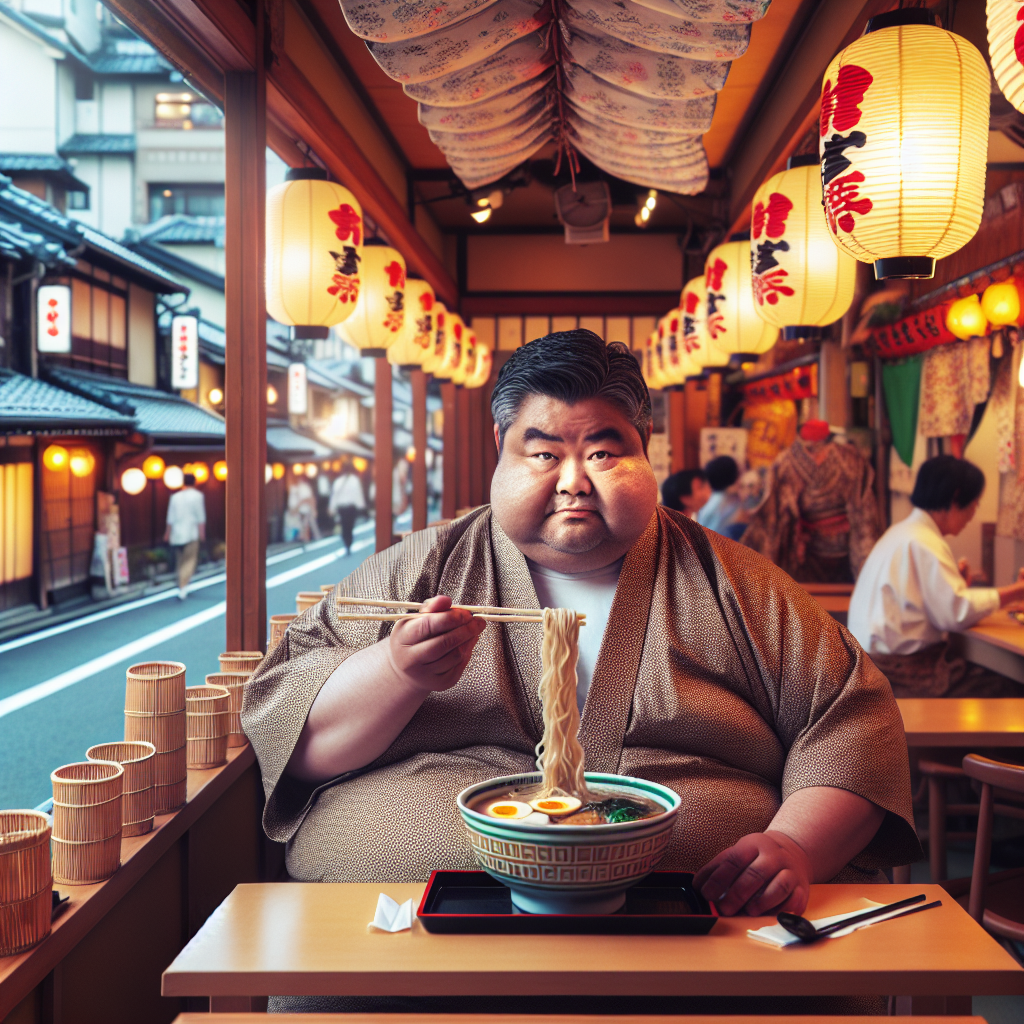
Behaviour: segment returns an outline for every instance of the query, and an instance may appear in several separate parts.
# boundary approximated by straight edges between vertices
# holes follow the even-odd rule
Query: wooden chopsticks
[[[385,612],[367,612],[353,613],[339,612],[338,618],[343,621],[374,621],[397,622],[413,619],[422,612],[423,602],[407,602],[378,600],[350,597],[337,597],[337,604],[341,607],[357,606],[389,609]],[[507,608],[491,606],[473,606],[453,605],[453,609],[467,610],[477,617],[489,622],[543,622],[543,611],[536,609]],[[580,625],[585,624],[585,616],[580,615]]]

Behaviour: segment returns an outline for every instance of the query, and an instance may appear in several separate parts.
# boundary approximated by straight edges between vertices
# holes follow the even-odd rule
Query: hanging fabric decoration
[[[428,282],[419,278],[409,278],[406,282],[404,301],[405,305],[405,315],[402,328],[393,344],[388,347],[387,356],[390,363],[407,368],[421,368],[423,362],[431,348],[433,340],[433,312],[435,301],[434,291]]]
[[[903,360],[882,363],[882,382],[888,416],[891,428],[893,446],[904,464],[910,468],[913,461],[918,421],[921,377],[923,356],[918,353]]]
[[[747,52],[751,23],[764,16],[771,0],[457,0],[452,4],[429,5],[405,0],[340,0],[351,31],[364,39],[381,68],[420,104],[418,117],[467,188],[474,189],[499,180],[553,139],[573,168],[579,151],[608,173],[645,187],[693,195],[705,189],[709,170],[700,136],[709,128],[717,94],[723,87],[732,61]]]
[[[784,329],[787,340],[818,337],[821,329],[842,317],[850,307],[854,293],[857,261],[833,243],[822,209],[822,189],[817,157],[791,157],[787,169],[771,177],[758,190],[753,199],[750,249],[753,294],[757,313],[765,322]]]
[[[711,346],[727,356],[738,355],[753,359],[772,348],[778,339],[778,328],[764,321],[756,311],[752,283],[750,252],[750,243],[744,240],[722,243],[709,253],[705,265],[707,325]]]
[[[406,263],[398,251],[376,240],[368,240],[364,248],[361,272],[362,284],[355,310],[337,331],[341,338],[361,351],[364,356],[383,356],[390,345],[397,340],[404,324],[405,312]]]
[[[356,307],[360,290],[360,267],[363,251],[363,224],[361,206],[349,190],[327,179],[327,173],[319,168],[297,168],[287,171],[285,182],[268,191],[266,201],[266,305],[268,314],[280,323],[292,326],[295,337],[326,338],[329,327],[349,319]]]
[[[990,62],[997,83],[1004,96],[1017,111],[1024,112],[1024,16],[1024,4],[1017,0],[987,0],[987,26]]]
[[[693,375],[699,374],[706,368],[728,366],[729,356],[711,345],[707,327],[707,291],[704,274],[692,279],[685,284],[680,296],[680,308],[682,315],[682,344],[685,352],[694,368]]]
[[[935,26],[934,15],[923,7],[889,12],[870,19],[866,33],[838,54],[826,70],[822,88],[819,151],[827,224],[837,246],[860,261],[874,264],[876,277],[931,278],[936,260],[960,249],[977,232],[983,209],[989,125],[990,75],[983,56],[968,40]]]

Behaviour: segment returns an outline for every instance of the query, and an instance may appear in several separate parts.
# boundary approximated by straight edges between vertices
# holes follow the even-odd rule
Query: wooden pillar
[[[376,496],[375,501],[375,550],[379,552],[392,545],[393,533],[392,487],[393,455],[392,386],[392,370],[386,356],[378,356],[375,360],[374,419],[374,476]]]
[[[264,280],[266,128],[266,85],[262,58],[255,72],[229,72],[225,74],[225,327],[226,459],[228,467],[226,486],[226,649],[231,650],[265,650],[266,633],[266,518],[264,473],[266,460],[266,322]],[[257,53],[263,55],[263,4],[257,4]]]
[[[411,374],[413,431],[413,443],[415,450],[415,458],[412,468],[412,527],[413,531],[423,529],[427,526],[428,506],[426,457],[427,441],[427,377],[422,369],[413,369]]]
[[[471,491],[471,472],[473,439],[471,433],[471,427],[469,391],[463,386],[456,387],[458,466],[457,498],[459,510],[473,506]]]
[[[483,493],[483,456],[484,446],[482,404],[482,389],[476,388],[468,391],[469,413],[468,431],[470,442],[470,499],[469,504],[475,507],[486,502]]]
[[[458,503],[457,487],[458,475],[458,444],[456,404],[456,386],[450,381],[443,381],[441,385],[442,409],[443,414],[442,519],[454,519]]]
[[[682,386],[669,392],[668,428],[671,457],[670,466],[671,473],[676,473],[686,468],[686,425],[685,421],[686,403],[685,392]]]

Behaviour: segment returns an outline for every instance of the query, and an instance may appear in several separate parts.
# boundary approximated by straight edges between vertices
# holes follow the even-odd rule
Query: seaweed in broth
[[[593,799],[568,815],[548,818],[548,824],[582,826],[626,823],[652,817],[665,812],[665,808],[652,800],[637,796],[625,796],[619,791],[604,787],[589,790]],[[540,787],[534,786],[514,787],[498,796],[491,795],[483,796],[470,805],[471,809],[483,813],[487,813],[486,807],[498,802],[516,801],[527,803],[541,793]],[[526,819],[523,824],[535,824],[539,822]]]

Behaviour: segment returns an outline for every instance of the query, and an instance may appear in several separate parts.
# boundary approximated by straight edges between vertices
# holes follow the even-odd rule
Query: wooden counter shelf
[[[188,771],[187,803],[177,812],[156,816],[153,831],[145,835],[122,839],[120,868],[105,882],[83,885],[54,885],[69,901],[53,922],[51,934],[40,943],[25,953],[0,959],[0,1020],[4,1019],[68,954],[186,832],[256,761],[252,748],[248,745],[229,749],[227,764],[214,769]]]
[[[964,633],[950,634],[952,646],[967,659],[1008,677],[1019,683],[1024,684],[1024,625],[1019,623],[1003,609],[985,618]],[[1024,685],[1020,695],[1024,698]]]
[[[958,748],[989,747],[1024,747],[1024,695],[1020,698],[899,698],[897,701],[903,720],[908,747],[951,747]]]

